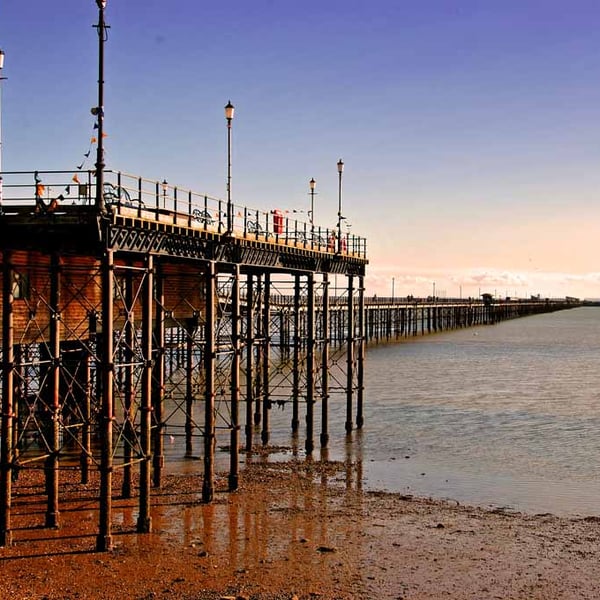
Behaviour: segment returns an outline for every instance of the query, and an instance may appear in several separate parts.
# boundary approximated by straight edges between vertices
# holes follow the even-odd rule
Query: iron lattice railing
[[[176,186],[119,171],[106,170],[104,176],[102,205],[108,210],[123,215],[210,231],[222,235],[228,233],[232,236],[366,259],[366,238],[345,232],[339,238],[337,228],[325,228],[291,217],[289,212],[277,209],[261,210],[232,204],[232,232],[227,231],[227,202],[221,199]],[[0,214],[8,218],[16,207],[31,206],[34,212],[53,212],[57,217],[70,206],[97,206],[95,170],[82,171],[19,171],[2,173],[3,187],[0,191]]]

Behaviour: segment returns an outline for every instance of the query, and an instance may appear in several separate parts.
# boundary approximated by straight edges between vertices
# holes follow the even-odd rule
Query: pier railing
[[[361,258],[366,258],[366,238],[346,232],[338,239],[337,230],[315,225],[290,216],[290,212],[274,208],[267,210],[233,204],[231,217],[232,231],[228,232],[227,201],[161,181],[152,180],[120,171],[107,170],[104,174],[103,201],[108,210],[120,215],[193,228],[221,235],[227,233],[236,237]],[[95,170],[79,171],[18,171],[2,173],[3,188],[0,192],[0,213],[5,217],[20,216],[22,207],[40,213],[52,213],[57,217],[68,212],[70,206],[94,206],[96,201]]]

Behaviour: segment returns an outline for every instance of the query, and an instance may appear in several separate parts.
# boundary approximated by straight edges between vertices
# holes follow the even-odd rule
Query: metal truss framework
[[[309,454],[314,451],[315,409],[321,403],[320,445],[326,447],[329,440],[328,407],[332,395],[347,395],[346,432],[352,431],[354,403],[357,427],[362,427],[364,341],[363,302],[363,277],[348,275],[346,294],[331,306],[328,274],[290,273],[194,259],[176,261],[148,253],[119,252],[108,249],[100,259],[72,260],[56,252],[25,263],[13,251],[5,250],[2,256],[2,415],[0,435],[0,546],[11,544],[13,532],[11,520],[12,490],[24,468],[44,469],[47,494],[44,527],[60,527],[60,469],[78,467],[84,484],[93,468],[99,472],[99,518],[96,550],[112,548],[113,472],[122,471],[120,496],[129,497],[139,488],[138,532],[151,531],[150,486],[159,487],[170,454],[169,441],[185,440],[185,458],[203,457],[202,501],[213,499],[217,437],[227,436],[225,447],[229,452],[229,490],[238,488],[241,417],[245,403],[245,451],[252,451],[258,431],[262,445],[269,444],[271,411],[274,406],[292,404],[291,432],[299,432],[301,409],[305,411],[305,450]]]

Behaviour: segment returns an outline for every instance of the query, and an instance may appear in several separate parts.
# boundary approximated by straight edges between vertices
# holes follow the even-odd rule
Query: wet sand
[[[152,496],[153,533],[136,534],[137,499],[118,499],[119,481],[116,472],[113,527],[114,551],[102,553],[94,552],[98,515],[96,478],[84,487],[76,483],[77,472],[61,474],[61,528],[55,531],[43,528],[45,505],[39,472],[23,472],[14,490],[13,515],[14,546],[0,549],[0,599],[186,599],[376,599],[599,599],[600,519],[572,519],[543,515],[526,515],[461,506],[456,503],[413,498],[397,494],[364,492],[360,488],[360,475],[354,464],[289,461],[280,463],[248,464],[242,468],[240,491],[226,492],[226,475],[218,476],[215,500],[208,505],[201,502],[202,475],[176,474],[165,476],[165,485]]]

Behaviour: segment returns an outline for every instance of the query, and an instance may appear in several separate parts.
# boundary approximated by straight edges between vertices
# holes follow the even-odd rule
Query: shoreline
[[[323,600],[362,598],[418,599],[457,598],[504,598],[529,599],[598,598],[600,591],[594,572],[600,556],[600,519],[533,515],[472,507],[452,502],[392,493],[360,490],[355,463],[298,461],[263,462],[258,458],[240,469],[240,491],[226,492],[226,475],[217,476],[215,500],[209,504],[201,504],[201,475],[170,474],[152,497],[153,533],[136,534],[137,499],[113,499],[113,551],[105,553],[93,552],[98,515],[95,480],[83,487],[75,482],[76,473],[61,473],[61,529],[40,529],[45,507],[38,472],[23,473],[15,488],[13,507],[14,546],[0,549],[2,572],[0,596],[17,599],[158,599],[195,600],[229,598],[266,600],[319,598]],[[118,490],[118,471],[114,490]]]

